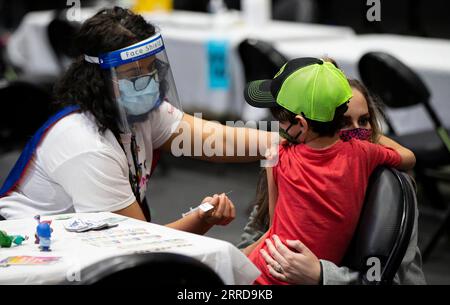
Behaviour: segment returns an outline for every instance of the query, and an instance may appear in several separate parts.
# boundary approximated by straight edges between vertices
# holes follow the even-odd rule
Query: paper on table
[[[127,229],[120,229],[104,231],[93,231],[79,234],[81,241],[97,247],[111,247],[124,250],[134,250],[138,252],[159,251],[188,246],[193,245],[184,239],[178,238],[164,238],[160,235],[149,232],[146,228],[129,228]]]
[[[43,265],[52,264],[57,262],[62,258],[60,257],[49,257],[27,256],[10,256],[12,257],[8,257],[0,262],[0,266],[5,267],[13,265]]]

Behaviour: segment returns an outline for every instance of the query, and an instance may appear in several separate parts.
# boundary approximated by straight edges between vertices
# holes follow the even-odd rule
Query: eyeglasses
[[[126,79],[132,82],[133,86],[136,91],[141,91],[145,89],[148,85],[150,82],[152,78],[159,84],[160,80],[164,79],[166,75],[169,68],[169,65],[160,60],[155,60],[154,63],[154,70],[150,73],[134,77],[127,77]]]
[[[127,79],[133,83],[133,86],[136,91],[141,91],[143,90],[147,87],[153,77],[155,81],[159,83],[158,69],[157,71],[156,69],[150,73],[140,76],[129,78]]]

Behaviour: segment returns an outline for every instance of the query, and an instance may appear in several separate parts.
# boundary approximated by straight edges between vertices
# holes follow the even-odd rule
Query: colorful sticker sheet
[[[48,257],[28,256],[12,256],[7,258],[0,261],[0,266],[22,265],[46,265],[53,264],[60,261],[61,257]]]
[[[164,238],[160,235],[151,233],[145,228],[130,228],[126,229],[119,229],[103,231],[91,231],[83,233],[80,233],[81,241],[97,247],[113,247],[118,249],[131,250],[137,252],[147,252],[167,250],[173,248],[191,246],[191,244],[185,240],[177,238],[167,239]]]

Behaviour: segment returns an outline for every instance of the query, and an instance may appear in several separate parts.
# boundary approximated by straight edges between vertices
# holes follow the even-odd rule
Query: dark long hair
[[[369,122],[371,126],[372,131],[372,135],[371,140],[374,144],[378,142],[379,138],[382,134],[382,130],[381,126],[380,121],[384,116],[378,101],[376,99],[369,91],[364,84],[362,84],[359,80],[355,79],[349,79],[349,83],[351,87],[359,91],[364,97],[367,103],[369,114]]]
[[[155,27],[145,21],[143,17],[135,14],[129,10],[118,7],[110,9],[104,9],[84,22],[74,39],[74,46],[77,57],[63,76],[56,84],[54,89],[55,103],[55,110],[70,105],[79,105],[83,111],[89,111],[95,116],[99,131],[103,133],[107,129],[111,130],[117,138],[120,131],[117,119],[119,115],[118,110],[111,96],[110,89],[107,82],[108,73],[100,69],[99,65],[86,62],[83,55],[97,56],[103,53],[113,51],[141,41],[155,34]]]

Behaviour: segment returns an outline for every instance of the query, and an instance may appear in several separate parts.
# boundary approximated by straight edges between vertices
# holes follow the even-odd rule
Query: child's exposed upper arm
[[[273,175],[273,171],[277,169],[272,167],[268,167],[267,169],[266,167],[267,179],[268,188],[269,204],[269,209],[270,225],[272,225],[272,222],[276,203],[278,195],[278,192],[276,184]]]

